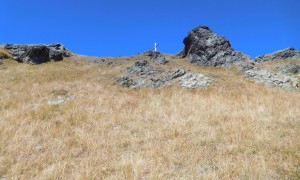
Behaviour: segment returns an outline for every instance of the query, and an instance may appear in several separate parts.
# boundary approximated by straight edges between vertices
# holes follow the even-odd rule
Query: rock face
[[[245,77],[255,81],[255,82],[264,84],[268,86],[276,87],[280,87],[287,90],[294,90],[298,89],[298,79],[293,77],[276,73],[272,73],[266,70],[256,70],[253,69],[245,71],[244,75]]]
[[[276,52],[269,54],[259,56],[254,59],[255,62],[261,62],[275,60],[287,60],[285,59],[292,60],[300,60],[300,51],[298,51],[293,48],[285,48],[287,49],[280,50]]]
[[[125,75],[116,78],[117,83],[124,87],[137,88],[144,87],[157,88],[172,85],[177,82],[183,87],[188,88],[207,87],[210,85],[211,79],[201,74],[196,74],[183,69],[168,70],[166,69],[153,67],[148,61],[136,61],[134,65],[125,69]]]
[[[237,62],[241,62],[250,59],[250,57],[232,49],[229,41],[223,36],[219,36],[215,33],[211,31],[208,27],[204,26],[199,26],[188,33],[188,36],[184,38],[183,42],[185,46],[184,48],[177,56],[181,58],[187,58],[187,61],[193,63],[200,65],[209,66],[228,66],[232,63]]]
[[[13,55],[14,59],[20,62],[34,64],[39,64],[48,62],[53,60],[54,61],[59,61],[63,60],[64,57],[69,57],[71,54],[66,50],[64,46],[60,44],[40,45],[16,45],[9,44],[5,45],[5,49],[6,49]]]
[[[164,64],[168,63],[168,62],[163,54],[157,51],[155,51],[149,50],[151,51],[146,51],[144,54],[144,55],[152,57],[151,58],[150,60],[156,63],[160,64]]]

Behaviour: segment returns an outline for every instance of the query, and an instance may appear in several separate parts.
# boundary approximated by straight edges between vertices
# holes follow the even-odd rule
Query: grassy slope
[[[286,91],[276,88],[271,88],[245,81],[236,70],[194,66],[181,60],[170,60],[169,69],[181,65],[214,78],[218,81],[208,89],[189,90],[176,87],[157,89],[145,89],[133,90],[119,87],[111,80],[126,67],[133,64],[133,60],[117,59],[113,65],[97,65],[89,66],[84,63],[86,59],[82,57],[74,57],[62,62],[52,63],[35,66],[6,61],[8,68],[0,71],[0,177],[27,179],[33,177],[45,179],[66,178],[86,179],[91,178],[130,179],[144,177],[151,179],[181,178],[228,179],[279,179],[300,177],[300,93]],[[76,96],[76,100],[61,106],[49,106],[44,102],[53,95],[53,91],[65,90]]]

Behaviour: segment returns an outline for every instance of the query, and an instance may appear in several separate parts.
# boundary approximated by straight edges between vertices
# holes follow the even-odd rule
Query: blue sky
[[[132,55],[153,48],[154,41],[160,44],[159,50],[166,53],[175,54],[183,48],[183,39],[191,29],[199,25],[207,25],[214,31],[230,40],[232,47],[253,57],[262,54],[268,53],[288,47],[294,47],[300,50],[300,0],[196,0],[50,0],[0,0],[1,6],[0,16],[2,20],[0,31],[0,44],[13,43],[31,44],[61,42],[69,49],[79,54],[98,56],[111,56]]]

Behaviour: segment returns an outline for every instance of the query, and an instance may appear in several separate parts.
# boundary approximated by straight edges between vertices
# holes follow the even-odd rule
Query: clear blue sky
[[[219,34],[228,38],[234,48],[252,56],[255,56],[288,47],[294,47],[300,50],[300,0],[174,0],[50,0],[0,0],[1,8],[0,15],[1,19],[0,38],[0,44],[11,43],[45,43],[62,42],[68,49],[80,54],[98,56],[109,56],[132,55],[152,48],[155,41],[160,44],[159,51],[175,54],[183,48],[183,39],[191,29],[199,25],[206,25]]]

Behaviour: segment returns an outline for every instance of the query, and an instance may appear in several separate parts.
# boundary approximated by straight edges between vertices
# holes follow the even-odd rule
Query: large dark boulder
[[[181,58],[187,58],[188,62],[206,66],[228,66],[232,63],[238,62],[242,62],[250,59],[250,57],[240,52],[234,50],[231,46],[230,42],[223,36],[219,36],[208,28],[207,26],[199,26],[188,33],[188,36],[184,38],[183,42],[185,46],[184,48],[177,56]]]
[[[287,49],[280,50],[273,53],[259,56],[254,59],[254,61],[259,62],[269,61],[276,60],[300,60],[300,51],[298,51],[293,48],[285,48]]]
[[[64,46],[60,44],[40,45],[18,45],[9,44],[5,45],[5,47],[14,58],[16,60],[23,63],[38,64],[45,63],[51,61],[59,61],[63,60],[64,57],[68,57],[72,54],[67,50],[66,50]]]

